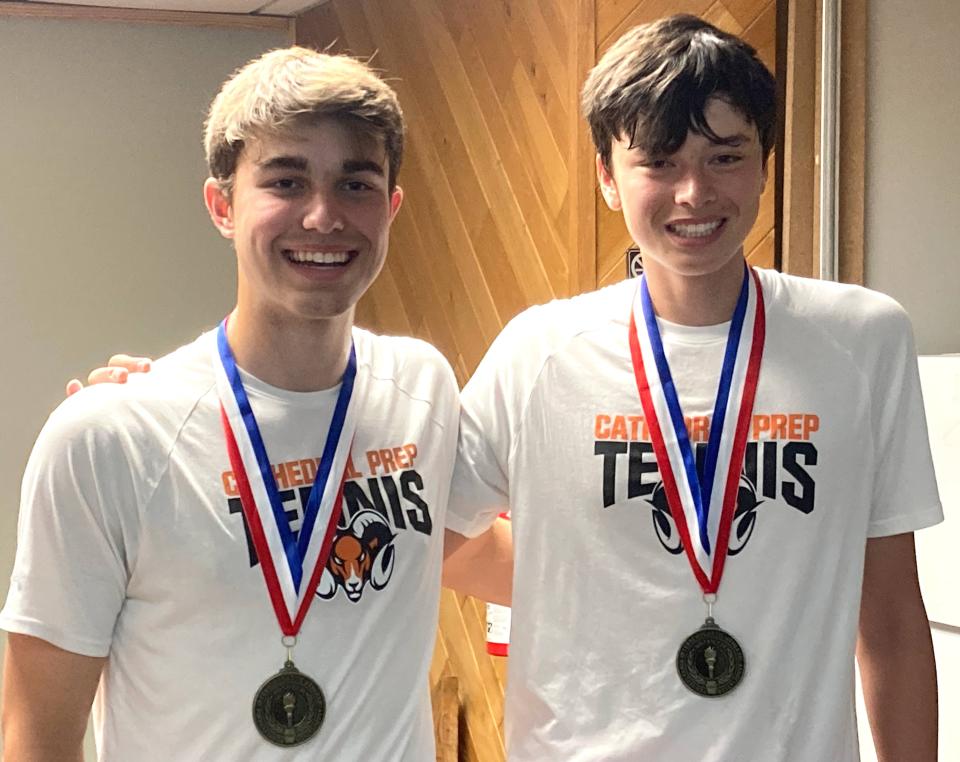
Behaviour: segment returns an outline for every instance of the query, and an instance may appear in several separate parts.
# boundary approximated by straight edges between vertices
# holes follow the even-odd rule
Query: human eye
[[[278,193],[286,195],[292,194],[302,190],[305,186],[305,181],[301,178],[290,176],[280,176],[266,179],[265,186]]]
[[[651,157],[649,158],[643,158],[638,162],[641,167],[652,170],[662,170],[666,169],[670,166],[670,162],[667,158],[659,157]]]
[[[729,166],[738,164],[743,160],[743,156],[735,153],[725,153],[714,156],[713,162],[721,166]]]
[[[354,178],[355,179],[349,179],[344,181],[343,188],[348,191],[356,193],[372,190],[375,188],[371,184],[363,180]]]

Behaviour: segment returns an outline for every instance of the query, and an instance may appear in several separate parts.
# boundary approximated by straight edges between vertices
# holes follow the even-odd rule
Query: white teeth
[[[667,227],[670,231],[684,237],[704,237],[708,236],[717,230],[722,223],[722,219],[710,223],[692,224],[668,224]]]
[[[349,260],[350,256],[348,251],[333,252],[293,251],[287,251],[288,256],[292,259],[297,262],[319,264],[344,264]]]

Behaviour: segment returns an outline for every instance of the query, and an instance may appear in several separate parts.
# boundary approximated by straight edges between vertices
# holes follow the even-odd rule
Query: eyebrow
[[[734,147],[749,143],[753,140],[751,136],[741,133],[737,133],[732,135],[720,138],[718,140],[710,141],[716,144]]]
[[[256,163],[261,170],[267,171],[279,169],[293,170],[303,172],[309,171],[309,163],[306,158],[298,156],[289,156],[281,155]],[[354,173],[369,172],[384,177],[384,169],[379,163],[368,159],[349,159],[343,162],[342,169],[345,173]]]
[[[355,173],[368,172],[373,173],[379,176],[384,176],[384,169],[380,164],[374,161],[366,159],[356,159],[352,160],[348,160],[343,163],[343,170],[347,173]]]
[[[263,170],[284,169],[295,170],[303,172],[307,171],[308,167],[308,162],[305,157],[293,156],[281,156],[272,157],[263,162],[257,162],[258,167]]]

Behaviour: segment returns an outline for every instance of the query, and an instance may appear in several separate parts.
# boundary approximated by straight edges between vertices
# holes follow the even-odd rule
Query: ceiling
[[[56,0],[57,4],[116,8],[219,13],[294,16],[313,6],[320,4],[327,0]]]

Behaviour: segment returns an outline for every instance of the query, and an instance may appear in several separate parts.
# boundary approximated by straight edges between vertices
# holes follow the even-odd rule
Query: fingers
[[[83,388],[83,384],[77,379],[72,379],[66,383],[66,396],[68,397],[74,394],[79,391]]]
[[[150,358],[137,356],[132,356],[125,354],[114,354],[108,361],[108,366],[112,368],[123,368],[131,372],[148,372],[151,366],[151,362]]]
[[[100,367],[90,372],[87,379],[87,383],[91,385],[103,383],[126,383],[130,372],[124,367]]]

